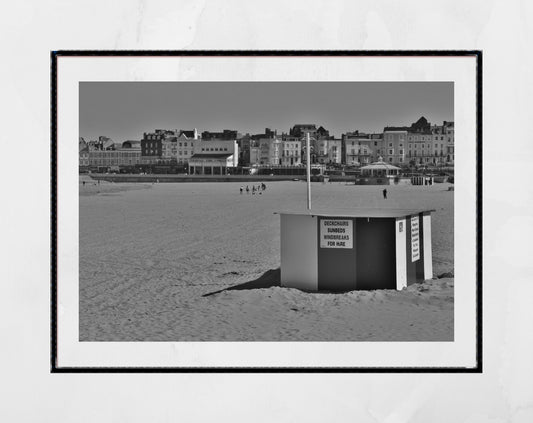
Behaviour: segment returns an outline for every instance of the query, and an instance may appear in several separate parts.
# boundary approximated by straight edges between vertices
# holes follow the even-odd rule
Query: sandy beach
[[[436,210],[432,218],[434,279],[402,290],[354,291],[340,294],[308,293],[279,286],[279,215],[273,213],[287,209],[306,208],[306,187],[304,182],[271,182],[261,195],[239,194],[240,183],[161,183],[157,184],[108,183],[94,184],[87,176],[80,179],[80,325],[80,341],[453,341],[453,191],[448,191],[449,184],[436,184],[432,186],[389,186],[387,200],[383,200],[380,186],[356,186],[343,183],[312,183],[313,207],[432,208]]]

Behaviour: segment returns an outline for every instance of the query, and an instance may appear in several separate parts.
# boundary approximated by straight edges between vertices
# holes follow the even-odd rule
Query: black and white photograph
[[[194,341],[335,341],[339,342],[454,341],[454,86],[453,82],[79,82],[79,340],[93,342]]]
[[[478,122],[477,54],[466,52],[435,54],[412,52],[400,57],[380,52],[324,56],[293,53],[186,54],[175,52],[142,56],[59,51],[56,57],[58,138],[58,253],[58,310],[52,354],[58,368],[134,367],[276,369],[454,368],[472,371],[479,368],[479,283],[476,229]],[[140,351],[155,351],[149,361]],[[464,216],[457,227],[457,213]]]

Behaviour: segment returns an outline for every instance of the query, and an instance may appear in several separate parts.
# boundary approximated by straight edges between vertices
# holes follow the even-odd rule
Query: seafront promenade
[[[92,179],[96,180],[119,183],[120,182],[144,183],[161,182],[221,182],[253,182],[257,183],[262,181],[266,182],[271,181],[288,181],[297,180],[306,181],[306,175],[190,175],[168,174],[88,174]],[[337,182],[348,181],[355,182],[355,176],[330,176],[328,180]]]

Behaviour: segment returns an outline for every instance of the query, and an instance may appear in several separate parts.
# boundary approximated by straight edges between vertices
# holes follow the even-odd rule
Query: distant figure
[[[85,181],[83,181],[83,186],[85,186]]]
[[[252,188],[252,194],[255,194],[256,191],[255,184]]]
[[[263,182],[261,185],[262,190],[266,190],[266,186]]]
[[[240,193],[242,196],[243,192],[243,186],[240,186]]]
[[[383,189],[383,198],[386,199],[387,199],[387,190],[385,189]]]
[[[98,180],[98,185],[100,185],[100,180]]]
[[[247,184],[246,189],[247,194],[248,194],[250,190],[248,185]]]

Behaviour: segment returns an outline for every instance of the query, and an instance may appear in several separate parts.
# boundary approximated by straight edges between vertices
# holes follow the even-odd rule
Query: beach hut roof
[[[278,212],[274,212],[274,214],[304,215],[324,217],[330,217],[379,218],[397,218],[414,215],[421,213],[428,213],[435,212],[435,209],[427,208],[394,209],[374,208],[353,208],[349,209],[335,208],[315,208],[311,210],[286,210]]]

